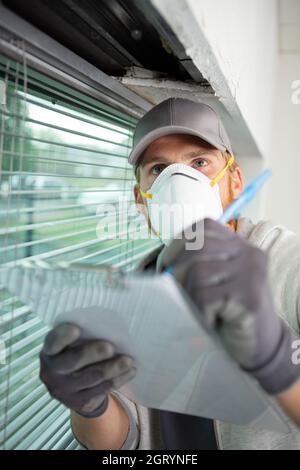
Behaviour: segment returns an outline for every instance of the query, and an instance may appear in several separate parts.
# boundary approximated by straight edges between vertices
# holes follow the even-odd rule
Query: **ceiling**
[[[113,76],[124,76],[130,67],[139,67],[158,72],[172,79],[184,81],[193,81],[209,88],[208,83],[186,55],[176,36],[166,23],[160,16],[148,0],[32,0],[28,1],[20,0],[3,0],[3,4],[75,53],[107,74]]]
[[[164,13],[159,13],[150,0],[0,0],[4,6],[26,21],[21,23],[14,15],[9,15],[9,25],[5,25],[5,15],[0,22],[3,29],[16,34],[20,23],[25,45],[34,59],[36,54],[38,59],[31,65],[37,67],[49,61],[55,78],[61,79],[60,69],[72,80],[77,80],[76,86],[85,91],[86,83],[93,97],[102,97],[104,91],[108,103],[138,117],[150,107],[171,96],[187,97],[211,105],[220,115],[235,146],[235,151],[239,156],[248,155],[260,155],[256,144],[233,98],[227,96],[225,82],[219,73],[215,72],[215,84],[220,80],[217,93],[201,73],[202,62],[196,59],[199,55],[205,59],[206,76],[211,77],[207,67],[218,69],[216,57],[211,53],[207,55],[208,41],[203,36],[198,26],[196,37],[202,41],[196,42],[195,31],[191,26],[195,23],[192,11],[187,8],[185,1],[179,0],[175,3],[186,9],[189,20],[184,23],[185,29],[173,22],[168,10]],[[184,49],[183,35],[188,33],[198,47]],[[58,44],[51,42],[47,36],[53,38]],[[61,52],[56,60],[56,49]],[[39,29],[48,36],[38,34]],[[77,55],[68,54],[68,49]],[[44,58],[42,48],[46,49]],[[187,53],[194,54],[192,59]],[[30,23],[36,27],[30,29]],[[79,62],[78,57],[85,59]]]

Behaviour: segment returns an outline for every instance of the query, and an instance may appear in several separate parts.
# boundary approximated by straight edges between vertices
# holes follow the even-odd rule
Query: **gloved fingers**
[[[79,409],[79,399],[85,403],[83,396],[87,396],[88,399],[93,396],[87,392],[96,388],[97,394],[101,393],[105,394],[108,389],[113,388],[114,380],[118,385],[118,377],[122,378],[128,374],[135,374],[135,368],[131,365],[133,362],[132,358],[127,357],[122,359],[120,359],[113,364],[107,364],[107,369],[102,376],[97,371],[93,370],[90,375],[79,375],[74,377],[74,374],[65,376],[49,370],[44,363],[44,356],[42,359],[42,365],[40,375],[41,380],[44,382],[51,396],[65,404],[68,407],[74,410]],[[83,391],[87,393],[87,395],[83,395]]]
[[[257,333],[257,327],[256,316],[250,313],[246,307],[230,300],[222,312],[222,321],[219,327],[219,332],[223,342],[227,350],[239,363],[245,367],[251,367],[255,363],[256,355],[258,352],[259,339]]]
[[[232,231],[225,227],[217,221],[207,218],[197,221],[199,222],[194,223],[183,231],[182,234],[186,241],[192,241],[196,238],[196,234],[203,233],[205,238],[213,239],[217,241],[221,241],[228,240],[235,237],[236,234]]]
[[[121,355],[92,365],[79,370],[72,373],[70,377],[70,381],[74,390],[82,390],[94,387],[102,383],[113,379],[129,371],[133,367],[134,361],[130,356]]]
[[[203,323],[208,329],[215,330],[217,329],[217,322],[219,318],[219,313],[222,309],[224,304],[224,299],[220,299],[203,306],[200,309],[197,303],[195,302],[197,309],[196,315],[200,315]]]
[[[223,226],[221,223],[212,219],[208,218],[204,219],[204,226],[205,238],[213,239],[219,241],[224,240],[228,240],[232,239],[236,237],[236,233]]]
[[[194,302],[202,312],[203,312],[208,305],[216,301],[220,301],[227,302],[232,301],[245,307],[254,314],[258,311],[260,300],[269,292],[265,292],[267,284],[258,282],[260,280],[246,271],[244,272],[237,272],[237,274],[231,278],[226,279],[223,283],[203,287],[193,279],[191,282],[186,285],[186,290]],[[224,309],[220,309],[220,319],[224,311]]]
[[[229,260],[213,260],[205,261],[195,256],[194,262],[187,266],[186,275],[184,282],[185,287],[190,284],[192,288],[196,289],[225,284],[233,280],[237,277],[244,283],[249,281],[256,286],[264,281],[264,277],[267,278],[267,266],[266,262],[267,258],[265,254],[260,250],[250,245],[248,245],[238,254]],[[183,273],[181,266],[175,266],[173,272],[177,279],[176,272]]]
[[[202,305],[201,309],[198,307],[204,323],[208,328],[219,331],[221,336],[225,336],[229,330],[230,335],[245,339],[248,338],[246,330],[248,330],[249,334],[253,335],[253,331],[255,320],[255,316],[248,311],[244,305],[239,304],[232,300],[228,299],[225,296]],[[231,338],[233,342],[235,338]]]
[[[170,245],[164,247],[160,257],[158,257],[158,265],[157,267],[159,272],[163,271],[165,268],[170,266],[180,257],[182,257],[182,253],[186,252],[185,251],[185,249],[186,239],[176,238],[170,243]]]
[[[77,325],[69,323],[65,323],[57,326],[50,331],[47,335],[44,342],[43,350],[44,354],[51,356],[58,354],[68,346],[75,342],[80,336],[80,329]]]
[[[169,266],[179,258],[183,252],[186,255],[192,255],[203,250],[203,247],[195,249],[193,249],[193,234],[197,233],[197,239],[203,239],[204,243],[210,239],[219,244],[221,239],[222,240],[230,239],[230,235],[229,230],[222,227],[219,223],[209,219],[201,220],[185,230],[180,238],[175,238],[170,245],[166,246],[163,251],[163,256],[158,258],[158,271],[162,271],[165,267]],[[188,243],[190,248],[186,249]]]
[[[182,266],[180,272],[184,272],[184,269],[188,268],[189,264],[195,261],[196,258],[198,262],[221,261],[229,261],[241,255],[242,252],[246,249],[247,245],[237,234],[236,238],[226,239],[221,241],[210,238],[205,238],[203,247],[196,250],[185,250],[185,241],[175,239],[170,245],[163,250],[160,260],[159,270],[161,271],[167,267],[170,267],[178,269],[181,264]]]
[[[132,367],[131,369],[121,375],[118,376],[111,380],[111,389],[118,389],[124,385],[128,382],[132,380],[136,375],[137,371],[136,367]]]
[[[237,334],[239,328],[243,325],[249,326],[253,324],[253,321],[247,323],[246,320],[247,309],[242,305],[236,303],[236,302],[223,298],[223,299],[216,300],[203,306],[202,312],[204,323],[210,328],[222,331],[226,329],[228,325],[231,329],[232,328],[231,332],[235,331]],[[255,317],[252,315],[253,319]]]
[[[223,283],[220,283],[216,285],[207,286],[203,288],[194,277],[190,282],[186,284],[185,288],[187,293],[192,299],[199,309],[202,314],[204,314],[206,308],[211,304],[213,304],[218,301],[220,302],[224,302],[237,294],[236,292],[232,291],[232,289],[236,289],[238,286],[237,282],[232,283],[232,282],[227,280]]]
[[[115,352],[114,346],[110,342],[102,340],[90,340],[69,348],[57,356],[53,356],[49,362],[49,367],[57,373],[60,374],[68,374],[83,368],[86,366],[110,359],[114,356]]]
[[[113,378],[91,388],[86,389],[82,390],[76,394],[76,398],[71,401],[79,403],[76,406],[77,409],[80,409],[88,403],[93,399],[99,396],[104,397],[110,390],[117,389],[124,385],[135,377],[136,373],[136,368],[132,367],[127,371],[117,377]]]
[[[208,244],[200,250],[190,251],[183,251],[175,258],[169,257],[167,253],[163,255],[160,264],[160,271],[162,271],[166,268],[172,268],[172,272],[178,280],[182,280],[189,269],[195,262],[199,263],[220,262],[230,262],[240,256],[243,248],[231,242],[228,244],[223,241],[222,246],[209,246]]]
[[[178,281],[183,283],[185,287],[191,284],[191,288],[204,288],[204,287],[222,284],[233,278],[240,273],[239,267],[240,263],[239,256],[229,261],[217,260],[203,261],[196,258],[188,264],[187,263],[174,266],[173,270],[173,274]]]
[[[79,411],[78,409],[79,412],[84,413],[90,413],[98,409],[105,399],[106,395],[104,394],[100,394],[96,396],[91,398],[88,402],[83,405]]]

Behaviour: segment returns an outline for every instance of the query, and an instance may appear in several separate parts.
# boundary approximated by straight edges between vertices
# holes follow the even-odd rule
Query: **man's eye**
[[[151,173],[155,175],[157,175],[161,173],[164,169],[167,166],[163,164],[158,164],[160,165],[154,165],[156,166],[152,167]]]
[[[204,159],[199,159],[195,161],[194,164],[196,168],[207,166],[208,162]]]

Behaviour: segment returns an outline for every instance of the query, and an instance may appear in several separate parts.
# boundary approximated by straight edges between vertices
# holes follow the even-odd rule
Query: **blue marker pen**
[[[266,169],[246,187],[240,195],[224,212],[218,221],[222,224],[228,223],[231,219],[236,217],[241,211],[256,195],[261,188],[271,175],[271,170]]]

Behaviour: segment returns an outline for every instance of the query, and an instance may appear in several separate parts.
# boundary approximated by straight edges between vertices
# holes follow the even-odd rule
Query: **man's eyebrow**
[[[209,148],[204,150],[194,151],[190,152],[184,155],[186,157],[191,157],[191,158],[203,155],[204,154],[211,154],[213,156],[220,157],[211,151],[215,149],[212,149]]]
[[[170,163],[169,159],[162,155],[151,155],[147,157],[148,162],[143,160],[145,159],[142,159],[140,166],[142,167],[147,166],[151,164],[159,162],[162,163],[166,163],[170,164]],[[188,158],[194,158],[201,155],[210,154],[215,157],[219,158],[219,155],[212,152],[212,151],[216,149],[213,148],[208,148],[204,150],[203,149],[196,151],[188,152],[187,154],[183,155]]]
[[[141,166],[145,166],[151,164],[155,162],[162,162],[169,163],[169,161],[165,156],[161,155],[151,155],[147,158],[149,158],[149,161],[143,161],[142,159]]]

